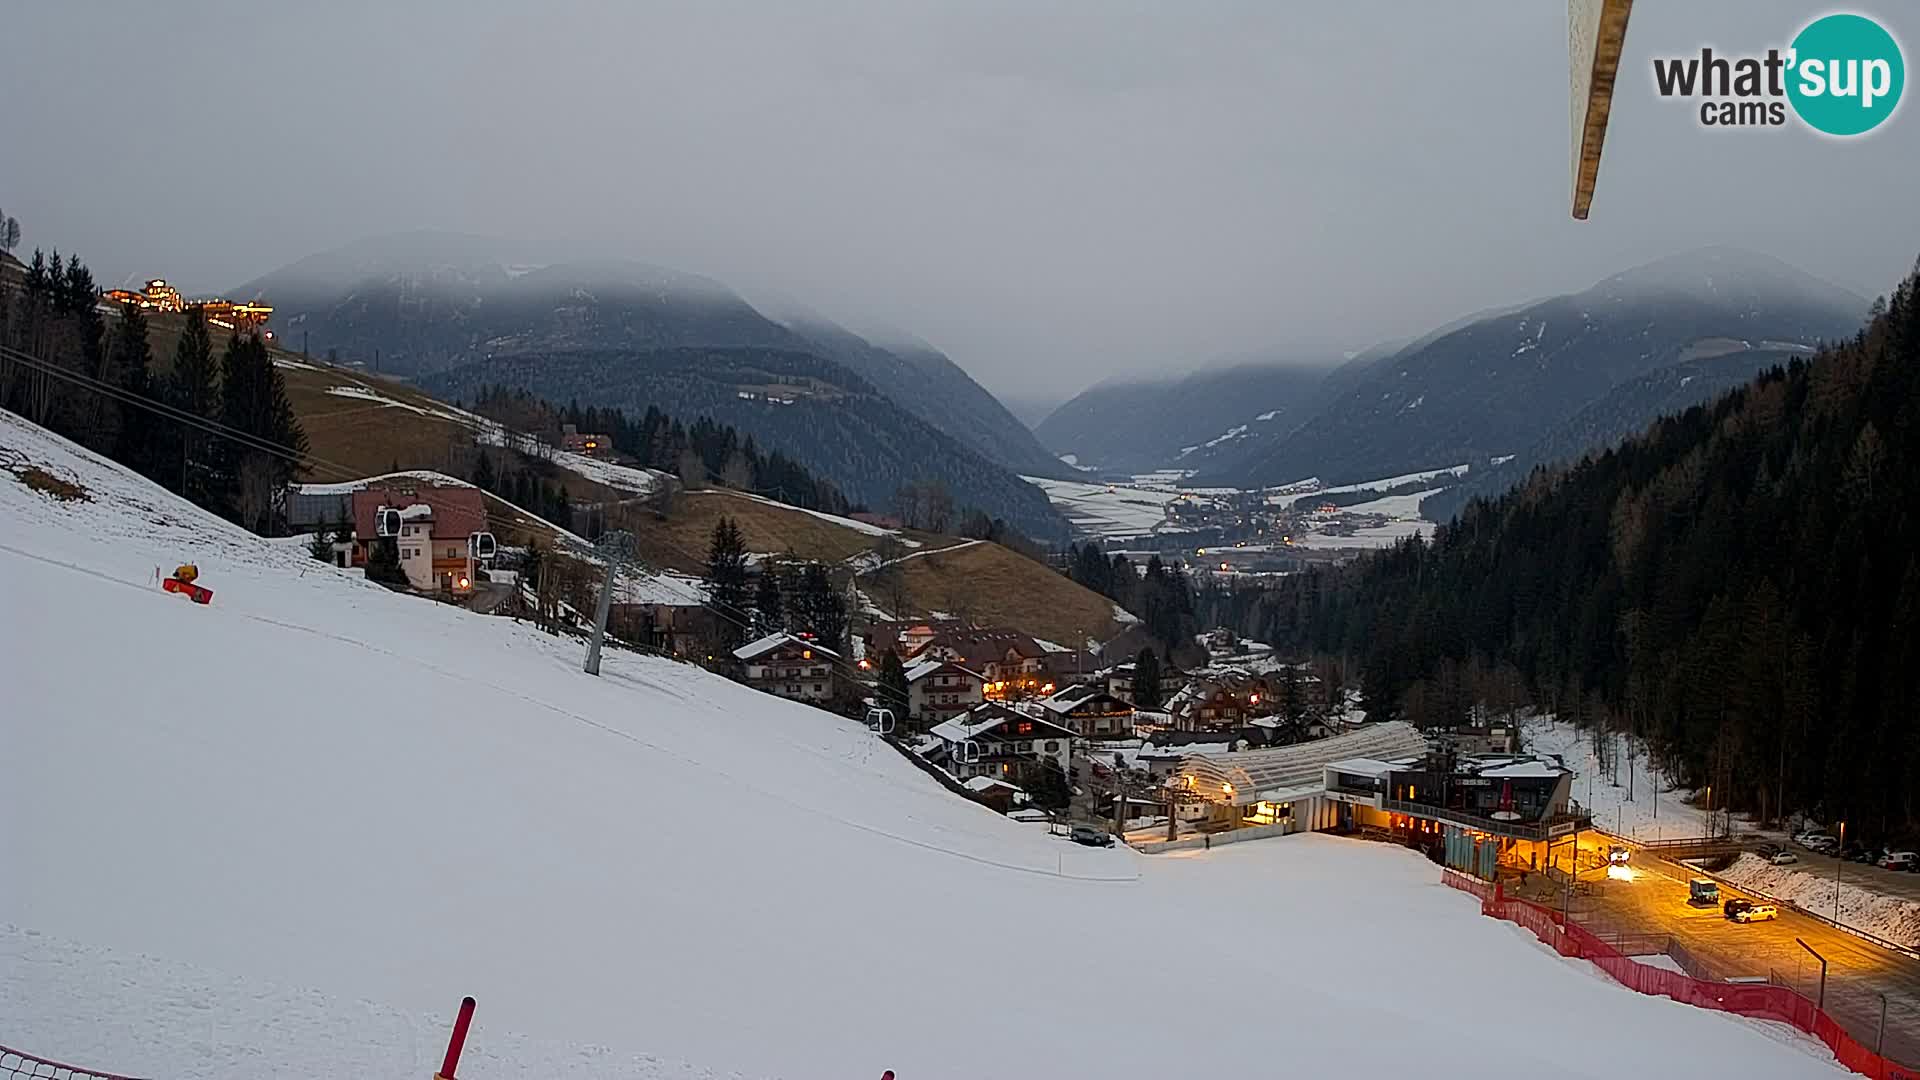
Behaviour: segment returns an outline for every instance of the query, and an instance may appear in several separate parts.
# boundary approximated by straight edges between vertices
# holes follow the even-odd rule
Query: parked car
[[[1734,921],[1740,923],[1747,923],[1773,920],[1777,918],[1777,909],[1773,904],[1761,903],[1743,902],[1743,908],[1737,912],[1728,916]]]
[[[1916,869],[1916,864],[1920,864],[1920,854],[1910,851],[1890,851],[1881,857],[1877,864],[1884,869],[1903,871],[1912,871]]]
[[[1837,841],[1833,837],[1822,834],[1815,834],[1807,837],[1801,842],[1801,846],[1809,850],[1821,853],[1827,853],[1837,846]]]
[[[1719,901],[1717,882],[1711,879],[1695,877],[1688,882],[1689,890],[1689,896],[1688,903],[1698,906],[1711,906]]]
[[[1730,921],[1739,921],[1741,916],[1752,906],[1752,902],[1743,898],[1728,898],[1723,903],[1723,916]]]
[[[1070,837],[1074,842],[1090,846],[1111,847],[1116,843],[1114,837],[1104,829],[1085,824],[1074,824],[1070,831]]]
[[[1790,851],[1778,850],[1768,856],[1769,863],[1776,866],[1790,865],[1797,862],[1797,856]]]

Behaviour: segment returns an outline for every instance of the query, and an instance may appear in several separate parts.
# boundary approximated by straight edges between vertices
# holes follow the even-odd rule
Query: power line
[[[183,410],[165,401],[43,360],[9,346],[0,346],[0,356],[124,403],[149,411],[212,435],[242,444],[250,449],[280,457],[301,465],[318,465],[350,477],[358,471],[346,466],[230,426],[216,420]]]
[[[311,467],[317,465],[354,479],[359,470],[239,429],[181,409],[165,401],[43,360],[11,346],[0,345],[0,356],[120,402],[137,407],[256,451],[277,456],[299,465]],[[751,632],[753,627],[745,611],[730,612],[688,588],[665,571],[653,573],[651,580],[739,628]],[[447,421],[465,429],[486,434],[502,433],[508,449],[524,453],[516,443],[537,443],[536,435],[449,417]],[[553,538],[585,562],[606,557],[588,548],[581,548],[565,534]],[[699,557],[663,532],[649,529],[661,544],[698,563]],[[843,658],[830,662],[856,683],[860,681],[860,670]],[[503,499],[503,503],[535,518],[540,516]]]

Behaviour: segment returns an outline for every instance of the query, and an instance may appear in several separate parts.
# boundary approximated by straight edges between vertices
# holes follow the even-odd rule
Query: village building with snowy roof
[[[986,680],[984,676],[951,661],[928,658],[910,664],[904,669],[908,686],[908,709],[910,718],[924,726],[931,727],[968,711],[982,702]]]
[[[839,653],[816,642],[781,630],[734,649],[732,656],[743,666],[742,678],[748,685],[767,693],[793,700],[818,703],[832,700],[840,690]]]

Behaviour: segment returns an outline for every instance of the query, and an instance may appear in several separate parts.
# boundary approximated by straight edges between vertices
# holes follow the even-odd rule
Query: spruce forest
[[[637,420],[618,408],[583,407],[576,401],[560,407],[523,390],[494,385],[483,388],[472,402],[473,411],[522,432],[532,433],[551,446],[559,444],[564,424],[581,431],[607,435],[616,450],[644,466],[678,474],[694,490],[711,484],[765,494],[795,506],[843,515],[851,509],[847,498],[834,486],[778,451],[762,451],[750,434],[743,437],[733,428],[701,415],[689,425],[651,405]],[[524,505],[541,505],[536,497]]]
[[[1715,802],[1768,817],[1798,809],[1849,822],[1863,839],[1891,837],[1917,824],[1912,778],[1920,760],[1920,516],[1920,301],[1917,271],[1873,309],[1859,334],[1757,379],[1707,405],[1659,420],[1638,437],[1558,471],[1541,470],[1500,498],[1474,500],[1429,542],[1411,541],[1347,567],[1303,573],[1258,596],[1215,597],[1202,603],[1278,644],[1340,656],[1358,673],[1373,717],[1400,716],[1429,727],[1464,723],[1472,706],[1510,692],[1591,727],[1640,734],[1675,782],[1721,791]]]
[[[79,259],[35,251],[17,285],[0,278],[0,405],[119,462],[209,510],[266,536],[285,532],[284,489],[299,474],[309,446],[287,396],[283,378],[258,335],[230,333],[219,351],[202,312],[191,310],[167,371],[156,369],[144,313],[127,305],[109,334],[92,274]]]

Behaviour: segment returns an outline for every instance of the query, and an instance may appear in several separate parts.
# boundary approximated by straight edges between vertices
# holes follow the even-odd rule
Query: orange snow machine
[[[162,587],[165,591],[185,595],[195,603],[204,605],[210,603],[213,594],[211,590],[197,584],[198,570],[196,565],[189,563],[177,567],[171,575],[162,580]]]

